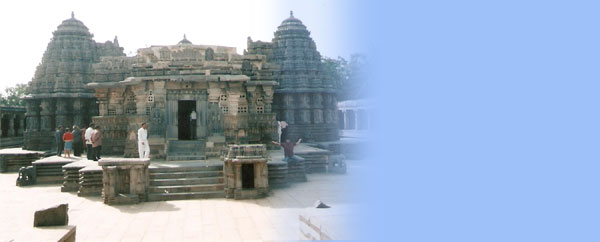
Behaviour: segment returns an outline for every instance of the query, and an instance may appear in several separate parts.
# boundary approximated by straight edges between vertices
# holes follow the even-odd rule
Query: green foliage
[[[17,84],[13,87],[7,87],[4,91],[4,93],[0,93],[0,105],[13,106],[25,106],[25,101],[21,99],[26,95],[28,94],[27,84]]]
[[[365,56],[361,54],[352,54],[349,61],[341,57],[336,59],[325,57],[322,60],[325,67],[325,71],[327,74],[334,82],[339,91],[338,100],[341,101],[352,99],[366,98],[366,83],[364,74],[367,61]]]

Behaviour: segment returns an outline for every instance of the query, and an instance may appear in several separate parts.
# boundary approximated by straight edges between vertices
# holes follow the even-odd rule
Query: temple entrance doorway
[[[190,117],[192,111],[196,111],[196,101],[192,100],[179,100],[178,103],[178,140],[191,140],[195,139],[195,131],[196,131],[191,118]]]

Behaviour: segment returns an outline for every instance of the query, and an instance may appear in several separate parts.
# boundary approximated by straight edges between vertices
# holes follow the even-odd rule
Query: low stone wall
[[[96,165],[83,168],[79,170],[79,187],[77,195],[81,197],[94,196],[102,196],[103,183],[102,178],[103,180],[102,168],[96,164]]]
[[[0,172],[17,172],[22,167],[31,166],[33,161],[37,160],[42,157],[44,153],[42,152],[24,150],[20,148],[12,148],[8,149],[4,149],[0,150]]]
[[[65,165],[78,161],[83,158],[76,157],[66,158],[65,157],[51,156],[32,162],[36,172],[36,184],[62,184],[64,181],[64,175],[62,167]]]
[[[147,201],[147,189],[149,185],[149,174],[148,169],[149,163],[149,159],[129,158],[103,158],[97,164],[102,167],[103,180],[103,199],[105,204],[113,205],[118,204],[135,204],[143,201]]]
[[[0,148],[11,148],[22,147],[24,142],[24,137],[22,136],[18,136],[16,137],[8,137],[0,138]]]

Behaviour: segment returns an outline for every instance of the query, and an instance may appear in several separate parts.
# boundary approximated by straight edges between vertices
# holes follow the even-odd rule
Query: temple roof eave
[[[95,97],[94,93],[41,93],[37,94],[30,94],[23,97],[22,99],[27,100],[41,99],[50,98],[93,98]]]
[[[250,81],[250,77],[243,75],[178,75],[176,76],[159,76],[137,77],[129,77],[122,81],[117,82],[113,82],[89,83],[84,87],[88,89],[100,88],[121,87],[139,84],[145,81],[160,81],[183,82],[246,82]]]

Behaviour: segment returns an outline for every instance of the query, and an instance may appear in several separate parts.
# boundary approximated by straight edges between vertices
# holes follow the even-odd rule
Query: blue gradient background
[[[365,224],[360,229],[369,240],[392,241],[600,241],[599,158],[599,44],[600,14],[598,1],[368,1],[356,10],[369,16],[354,27],[363,31],[371,60],[370,80],[378,107],[371,151],[371,164],[362,186],[367,204]]]

